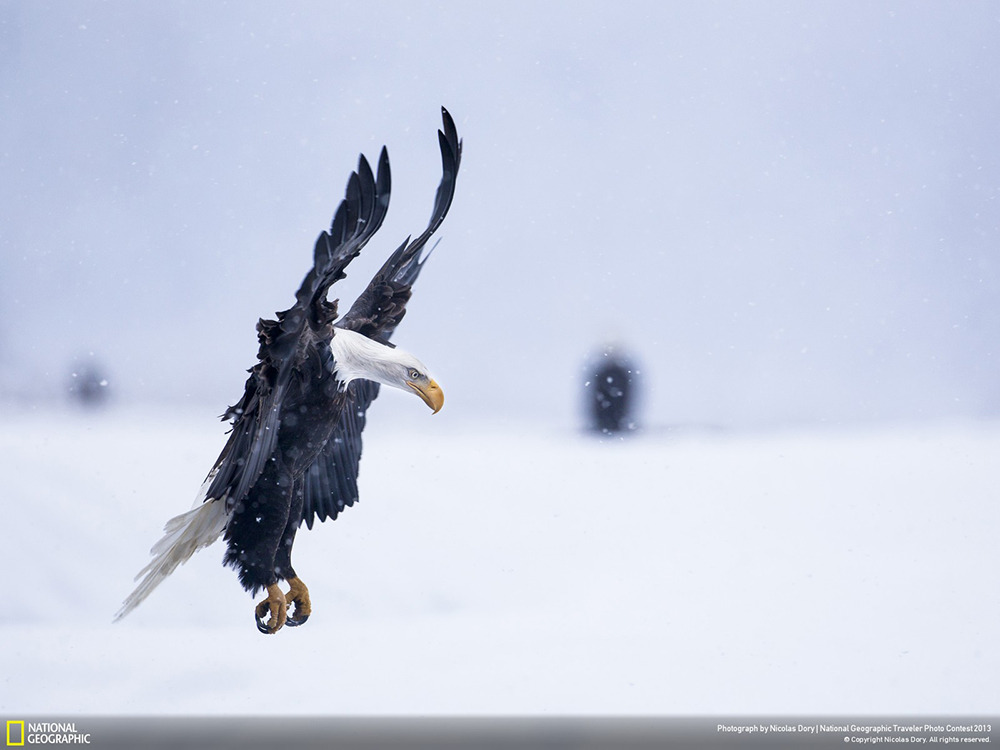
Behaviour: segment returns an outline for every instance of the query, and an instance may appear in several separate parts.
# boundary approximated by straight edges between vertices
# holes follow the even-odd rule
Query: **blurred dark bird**
[[[607,435],[635,430],[634,412],[636,397],[637,370],[625,355],[615,345],[608,345],[602,354],[592,365],[585,385],[588,396],[590,427],[593,431]]]
[[[291,565],[291,551],[298,526],[334,518],[358,500],[357,481],[366,413],[382,384],[414,393],[436,413],[443,406],[443,393],[424,364],[388,341],[405,314],[412,287],[427,258],[421,251],[447,214],[453,198],[462,147],[452,116],[442,108],[443,129],[438,132],[443,171],[428,227],[414,240],[407,239],[394,251],[345,315],[338,319],[337,302],[328,302],[326,293],[380,227],[387,212],[390,195],[390,169],[386,148],[382,148],[375,175],[363,155],[347,183],[346,196],[335,213],[330,230],[319,235],[314,251],[314,265],[300,286],[293,307],[258,323],[259,353],[240,401],[222,416],[233,423],[230,437],[206,480],[193,509],[168,521],[164,536],[152,549],[153,560],[135,577],[142,580],[115,616],[118,621],[142,602],[178,565],[223,535],[227,544],[224,563],[238,570],[240,582],[252,595],[263,588],[268,596],[254,608],[257,625],[262,633],[274,633],[284,625],[302,625],[312,612],[308,590]],[[284,580],[290,587],[286,594],[277,585]]]

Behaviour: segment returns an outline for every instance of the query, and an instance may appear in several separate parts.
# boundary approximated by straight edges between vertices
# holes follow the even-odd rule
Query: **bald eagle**
[[[268,595],[254,609],[258,630],[272,635],[284,625],[301,626],[311,614],[309,591],[290,564],[296,530],[304,522],[310,530],[315,520],[333,519],[358,500],[357,482],[366,412],[383,384],[415,394],[437,414],[443,404],[443,392],[420,360],[389,343],[404,314],[412,286],[426,261],[425,245],[446,216],[452,202],[463,147],[451,115],[442,107],[443,129],[438,131],[443,173],[427,228],[415,239],[408,238],[395,250],[344,316],[338,319],[337,302],[328,302],[326,293],[383,223],[390,200],[390,171],[387,151],[383,146],[375,175],[362,154],[328,230],[315,242],[314,265],[297,291],[294,306],[257,325],[259,343],[258,362],[250,371],[242,398],[222,416],[233,423],[229,439],[204,483],[193,509],[168,521],[164,536],[152,549],[153,560],[135,577],[141,580],[114,618],[118,621],[141,603],[178,565],[222,536],[228,544],[223,563],[238,570],[240,584],[254,596],[262,589]],[[287,581],[289,591],[283,594],[278,582]]]

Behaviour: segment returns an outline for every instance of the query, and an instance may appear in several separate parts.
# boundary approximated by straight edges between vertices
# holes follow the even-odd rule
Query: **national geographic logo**
[[[22,747],[26,745],[60,745],[91,744],[91,733],[78,732],[74,722],[26,722],[22,720],[7,720],[6,725],[6,747]]]

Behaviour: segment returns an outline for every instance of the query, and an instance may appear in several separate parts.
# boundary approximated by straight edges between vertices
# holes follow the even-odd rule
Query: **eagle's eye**
[[[410,369],[408,375],[410,379],[415,381],[420,379],[420,372],[415,369]]]

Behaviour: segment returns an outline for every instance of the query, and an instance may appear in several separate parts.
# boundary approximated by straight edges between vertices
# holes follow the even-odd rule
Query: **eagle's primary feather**
[[[380,269],[344,317],[337,319],[337,303],[326,300],[328,291],[383,223],[389,204],[391,178],[387,151],[383,147],[374,173],[363,155],[348,181],[345,196],[334,215],[330,228],[319,236],[314,248],[313,266],[303,280],[292,307],[258,323],[258,363],[251,369],[242,398],[223,415],[232,422],[231,435],[207,478],[194,508],[168,522],[163,539],[152,549],[153,559],[137,576],[141,581],[116,615],[119,620],[143,601],[166,576],[198,550],[222,536],[228,541],[224,562],[237,569],[242,585],[252,593],[267,588],[268,598],[257,607],[258,628],[272,634],[285,622],[286,606],[296,605],[296,618],[288,616],[288,624],[302,624],[310,611],[308,592],[291,567],[291,551],[298,526],[334,518],[358,499],[357,479],[367,410],[383,384],[414,392],[436,412],[444,401],[440,389],[420,361],[389,342],[404,314],[412,286],[426,261],[425,245],[449,212],[463,148],[450,114],[442,108],[443,129],[438,132],[443,171],[428,226],[416,239],[402,242]],[[288,580],[292,589],[283,596],[276,586],[279,580]],[[260,618],[269,610],[272,619],[265,625]]]

